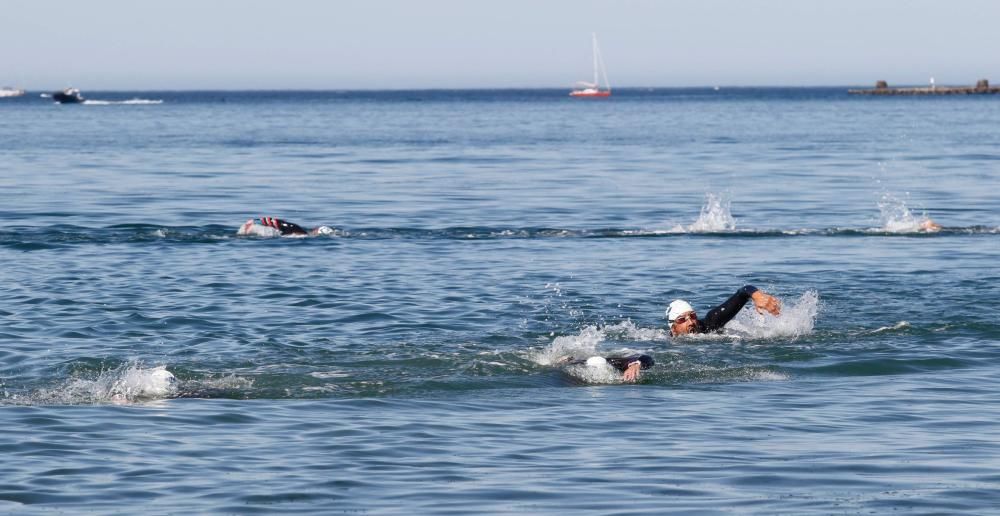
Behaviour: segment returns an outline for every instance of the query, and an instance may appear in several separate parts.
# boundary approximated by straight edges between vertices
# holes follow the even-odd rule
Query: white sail
[[[611,89],[602,55],[599,48],[597,40],[596,33],[592,33],[594,61],[594,82],[599,88],[600,84],[598,80],[598,71],[599,69],[604,81],[604,87],[609,90]]]
[[[593,82],[580,81],[576,84],[583,89],[574,89],[570,94],[571,96],[588,97],[603,97],[610,96],[611,87],[607,77],[606,68],[599,47],[597,40],[596,33],[592,33],[593,78]],[[600,80],[603,79],[603,84]]]

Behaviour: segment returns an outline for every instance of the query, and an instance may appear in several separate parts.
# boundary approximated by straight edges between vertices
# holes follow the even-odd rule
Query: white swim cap
[[[587,359],[586,365],[590,367],[599,367],[607,364],[606,358],[598,356],[594,356]]]
[[[668,322],[673,323],[676,318],[688,312],[693,312],[694,310],[690,304],[683,300],[675,300],[669,304],[668,308],[665,312]]]

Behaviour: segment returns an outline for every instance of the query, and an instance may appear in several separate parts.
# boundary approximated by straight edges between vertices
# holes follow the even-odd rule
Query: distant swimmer
[[[937,232],[941,230],[942,226],[938,224],[929,217],[921,222],[919,227],[921,231],[930,232]]]
[[[695,311],[689,303],[679,299],[671,302],[666,311],[666,315],[670,326],[670,335],[677,336],[696,333],[700,334],[718,332],[735,317],[747,302],[752,300],[758,312],[767,312],[776,316],[780,314],[781,304],[780,300],[750,285],[746,285],[724,302],[708,312],[704,319],[699,319]]]
[[[296,224],[272,217],[262,217],[259,219],[249,219],[238,230],[237,235],[248,236],[268,237],[287,236],[307,236],[330,235],[335,232],[327,226],[321,226],[308,230]]]
[[[642,354],[637,354],[633,355],[620,357],[613,356],[605,357],[595,356],[585,359],[565,358],[562,363],[564,365],[585,365],[589,367],[601,367],[608,365],[623,373],[623,381],[628,382],[633,382],[637,380],[641,369],[649,369],[655,364],[654,359],[650,356]]]

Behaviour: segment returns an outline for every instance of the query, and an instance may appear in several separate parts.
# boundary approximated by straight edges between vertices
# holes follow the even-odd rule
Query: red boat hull
[[[611,91],[572,91],[569,95],[572,97],[599,98],[606,97],[611,97]]]

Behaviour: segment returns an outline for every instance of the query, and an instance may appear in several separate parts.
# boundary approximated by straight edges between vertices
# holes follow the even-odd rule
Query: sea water
[[[0,512],[97,512],[588,513],[741,512],[815,514],[873,512],[985,513],[1000,505],[1000,272],[1000,98],[860,98],[841,88],[618,89],[610,100],[570,99],[563,90],[324,92],[84,92],[90,103],[64,107],[34,94],[0,101],[0,445]],[[745,310],[719,335],[672,338],[663,311],[672,299],[685,298],[702,314],[748,283],[783,299],[780,318]],[[560,359],[625,353],[649,353],[657,363],[629,385],[611,368],[560,366]],[[332,231],[316,238],[267,238],[235,234],[248,218],[272,216]],[[928,218],[943,226],[939,232],[920,229]]]

